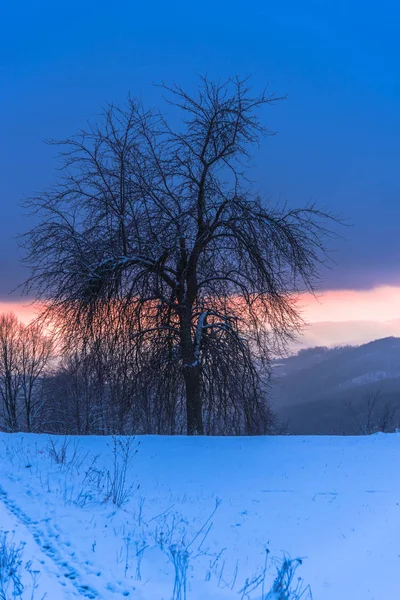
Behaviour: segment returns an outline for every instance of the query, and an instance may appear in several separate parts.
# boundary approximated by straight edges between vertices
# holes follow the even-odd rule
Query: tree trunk
[[[202,415],[200,365],[195,356],[191,330],[191,308],[186,305],[181,312],[180,317],[180,327],[181,349],[183,364],[183,374],[185,383],[186,401],[187,431],[187,435],[203,435],[203,422]]]
[[[184,367],[184,375],[186,394],[187,431],[187,435],[203,435],[203,430],[202,407],[201,400],[200,377],[200,365],[186,364]]]

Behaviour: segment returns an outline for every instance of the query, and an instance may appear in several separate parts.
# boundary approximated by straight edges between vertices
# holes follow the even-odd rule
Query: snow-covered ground
[[[170,438],[149,436],[134,439],[92,438],[50,438],[46,436],[0,434],[0,528],[16,546],[23,542],[22,580],[25,586],[23,599],[48,600],[79,598],[158,600],[184,599],[183,582],[187,582],[187,600],[262,599],[275,575],[274,557],[281,560],[284,554],[305,559],[296,573],[311,587],[314,600],[394,600],[399,598],[400,540],[400,434],[361,437]],[[267,547],[269,552],[265,582],[263,577]]]

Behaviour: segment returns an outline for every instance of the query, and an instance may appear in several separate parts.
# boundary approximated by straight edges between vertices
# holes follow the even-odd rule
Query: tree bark
[[[204,431],[203,428],[202,407],[201,398],[200,369],[200,365],[184,365],[184,375],[186,395],[187,430],[187,435],[203,435]]]
[[[183,375],[185,383],[186,403],[187,431],[187,435],[203,435],[204,430],[203,427],[202,408],[201,395],[201,384],[200,371],[201,367],[198,359],[195,355],[191,331],[191,308],[184,305],[180,315],[180,326],[181,348],[183,364]]]

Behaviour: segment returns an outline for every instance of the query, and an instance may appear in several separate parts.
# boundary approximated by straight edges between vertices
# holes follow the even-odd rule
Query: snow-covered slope
[[[246,596],[240,590],[263,572],[267,546],[271,557],[282,558],[284,552],[305,559],[297,572],[311,587],[314,600],[395,600],[399,597],[397,576],[400,560],[400,479],[397,475],[400,458],[400,434],[363,437],[170,438],[149,436],[130,441],[107,438],[73,438],[66,446],[62,438],[54,438],[54,446],[47,436],[0,434],[0,526],[16,544],[24,542],[22,577],[26,586],[24,598],[30,600],[33,579],[37,587],[34,598],[52,600],[76,598],[134,598],[140,600],[170,600],[180,579],[187,579],[187,600],[262,599],[262,585]],[[267,581],[274,579],[274,565],[268,558]],[[124,476],[125,454],[129,454],[128,468]],[[126,491],[126,497],[116,498],[116,493]]]

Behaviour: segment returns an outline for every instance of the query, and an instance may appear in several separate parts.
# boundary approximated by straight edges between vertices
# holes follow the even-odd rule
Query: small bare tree
[[[384,402],[380,391],[367,392],[363,397],[363,402],[356,407],[351,401],[346,401],[345,406],[353,418],[356,423],[356,433],[359,435],[370,435],[379,432],[387,433],[388,432],[393,432],[396,428],[398,420],[396,416],[396,406],[388,402]]]
[[[18,431],[19,399],[22,386],[21,361],[21,339],[23,326],[21,324],[13,313],[0,315],[0,393],[2,400],[2,416],[4,425],[7,430],[13,432]]]
[[[29,204],[41,219],[25,238],[26,258],[32,271],[25,290],[46,303],[45,315],[54,321],[67,340],[77,333],[88,335],[107,309],[117,335],[119,327],[129,328],[137,380],[150,402],[159,402],[163,394],[168,395],[169,418],[175,419],[183,400],[187,433],[265,433],[272,423],[260,371],[269,367],[271,353],[280,351],[302,324],[294,299],[298,291],[313,288],[318,264],[324,255],[325,219],[330,216],[312,206],[299,209],[272,206],[251,187],[244,171],[250,148],[271,132],[260,123],[258,110],[279,100],[265,93],[254,97],[245,81],[233,80],[220,85],[204,79],[193,97],[179,87],[164,88],[171,111],[177,111],[181,126],[173,129],[161,113],[144,110],[138,101],[129,98],[126,108],[107,107],[102,122],[61,143],[62,174],[57,187],[32,199]]]
[[[9,431],[17,431],[23,429],[30,432],[39,426],[40,407],[42,403],[40,388],[41,379],[51,357],[52,345],[50,338],[44,335],[42,328],[39,324],[23,325],[13,313],[0,315],[0,396],[2,400],[2,414],[4,427]]]
[[[25,416],[25,427],[28,432],[34,431],[40,425],[40,411],[43,404],[43,400],[40,390],[40,381],[51,358],[53,349],[53,343],[49,336],[44,335],[42,326],[38,323],[33,323],[28,326],[20,328],[20,337],[19,366],[21,386],[21,393]]]

